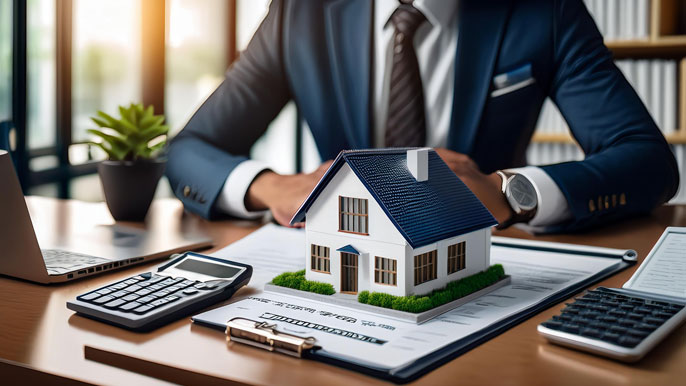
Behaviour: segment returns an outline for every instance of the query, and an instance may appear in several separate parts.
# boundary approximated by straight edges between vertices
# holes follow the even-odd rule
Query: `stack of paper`
[[[649,0],[583,0],[587,8],[591,14],[605,40],[637,40],[649,38]]]

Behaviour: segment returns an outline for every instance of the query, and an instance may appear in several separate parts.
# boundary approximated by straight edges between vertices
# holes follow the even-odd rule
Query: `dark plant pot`
[[[159,180],[165,171],[166,160],[145,160],[143,161],[104,161],[98,164],[98,170],[106,201],[113,218],[118,221],[140,221],[144,220],[155,193]]]

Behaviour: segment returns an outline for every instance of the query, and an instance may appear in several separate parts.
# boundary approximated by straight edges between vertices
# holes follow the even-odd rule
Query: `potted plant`
[[[90,119],[100,128],[87,130],[92,134],[99,137],[100,141],[90,143],[103,149],[108,154],[108,160],[98,163],[98,171],[108,207],[115,220],[122,221],[140,221],[145,218],[159,181],[164,172],[166,161],[162,154],[166,144],[166,138],[169,128],[164,123],[164,115],[155,115],[153,106],[144,107],[140,104],[132,104],[128,107],[119,106],[120,119],[117,119],[101,111],[97,111],[97,116]]]

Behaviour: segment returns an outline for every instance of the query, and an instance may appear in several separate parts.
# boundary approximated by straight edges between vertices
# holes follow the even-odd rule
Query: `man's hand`
[[[469,156],[446,149],[442,148],[434,149],[442,159],[459,178],[467,185],[489,210],[500,224],[511,216],[511,209],[504,196],[501,191],[502,180],[496,173],[486,174],[482,173],[474,161]]]
[[[248,189],[245,200],[246,208],[252,211],[270,209],[274,218],[281,225],[288,226],[291,219],[299,207],[315,186],[333,161],[328,161],[311,173],[303,173],[292,175],[281,175],[271,171],[264,172],[257,176]],[[303,224],[296,224],[295,227],[302,227]]]

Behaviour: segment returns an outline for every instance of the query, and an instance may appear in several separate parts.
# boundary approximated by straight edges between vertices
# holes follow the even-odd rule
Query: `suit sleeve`
[[[235,167],[248,158],[251,147],[291,97],[283,66],[281,46],[282,15],[282,2],[276,0],[271,3],[268,14],[258,29],[247,48],[227,72],[224,80],[195,113],[184,128],[171,142],[168,155],[167,175],[174,193],[183,203],[187,209],[206,218],[214,218],[219,212],[215,204],[228,176]]]
[[[615,65],[611,54],[604,44],[601,36],[581,0],[557,0],[554,9],[554,48],[555,72],[549,94],[569,124],[573,135],[587,156],[583,161],[550,165],[543,168],[557,184],[567,199],[573,219],[553,227],[549,231],[573,231],[648,212],[671,198],[678,188],[679,176],[676,162],[665,139],[636,93]]]

